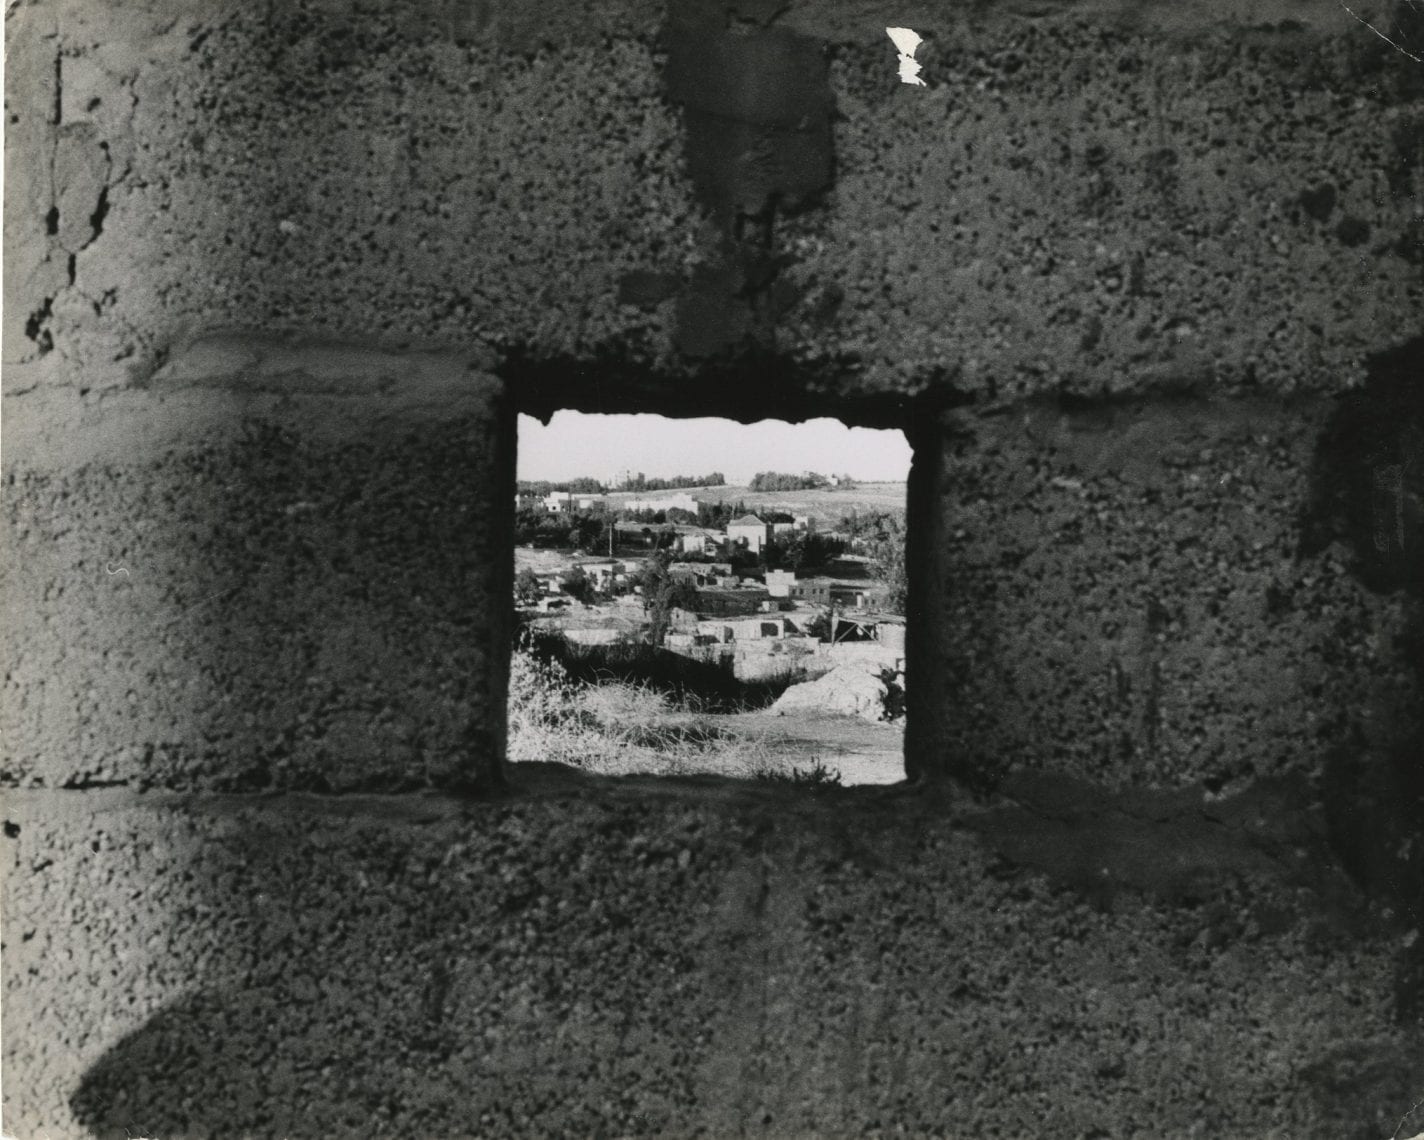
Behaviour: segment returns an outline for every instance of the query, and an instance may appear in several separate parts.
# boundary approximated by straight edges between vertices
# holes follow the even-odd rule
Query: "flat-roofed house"
[[[593,581],[596,588],[601,591],[606,591],[610,586],[624,571],[624,565],[620,562],[609,560],[579,562],[577,566]]]
[[[790,596],[796,600],[818,605],[828,605],[832,599],[832,581],[829,577],[818,576],[808,578],[798,579],[792,584]]]
[[[551,513],[571,513],[577,511],[586,512],[605,505],[607,501],[604,496],[596,494],[577,494],[570,492],[554,491],[545,496],[542,501],[544,508]]]
[[[678,493],[660,497],[638,496],[628,499],[621,504],[622,509],[631,512],[681,510],[696,515],[698,510],[697,501],[688,493]]]
[[[677,547],[681,553],[697,555],[714,555],[721,550],[721,535],[704,527],[678,527]]]
[[[794,572],[787,570],[768,570],[765,577],[765,585],[768,592],[773,598],[788,598],[792,596],[792,590],[796,581],[796,576]]]

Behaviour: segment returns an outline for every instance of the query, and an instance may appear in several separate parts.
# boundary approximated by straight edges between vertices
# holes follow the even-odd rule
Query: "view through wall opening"
[[[911,451],[901,431],[849,428],[836,420],[738,422],[560,411],[546,424],[520,416],[514,561],[516,618],[508,711],[508,760],[557,762],[601,774],[708,774],[810,784],[894,783],[904,778],[906,481]]]

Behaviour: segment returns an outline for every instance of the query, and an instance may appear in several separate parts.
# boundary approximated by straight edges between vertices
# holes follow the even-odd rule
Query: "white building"
[[[601,591],[606,591],[612,584],[623,576],[625,568],[623,563],[609,560],[579,562],[577,567],[582,569],[589,579],[593,581],[595,588]]]
[[[788,619],[779,616],[753,617],[704,620],[697,622],[697,631],[700,635],[712,637],[723,643],[739,641],[755,641],[785,637],[792,629]]]
[[[734,545],[744,545],[749,552],[758,553],[770,542],[771,534],[770,527],[756,515],[748,514],[729,523],[727,527],[728,542]]]
[[[696,515],[698,510],[697,502],[690,494],[680,493],[658,498],[640,496],[626,500],[621,506],[629,512],[682,510]]]
[[[795,573],[788,570],[767,570],[765,577],[765,585],[768,592],[773,598],[790,598],[796,578]]]
[[[588,511],[605,504],[607,500],[604,496],[593,494],[579,494],[558,491],[549,493],[542,501],[544,509],[552,513],[570,513],[576,511]]]
[[[685,527],[678,530],[677,548],[682,554],[715,555],[720,551],[722,536],[713,531],[696,527]]]

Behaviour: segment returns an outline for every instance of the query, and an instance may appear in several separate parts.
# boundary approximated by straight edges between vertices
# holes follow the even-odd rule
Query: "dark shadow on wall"
[[[1424,338],[1422,334],[1397,348],[1370,357],[1366,385],[1341,397],[1317,447],[1310,500],[1302,518],[1301,555],[1310,557],[1339,542],[1349,551],[1353,573],[1370,592],[1400,598],[1399,620],[1382,651],[1395,657],[1413,681],[1407,698],[1357,710],[1343,729],[1348,740],[1327,757],[1322,789],[1334,845],[1346,867],[1366,891],[1395,908],[1405,929],[1424,923],[1424,671]],[[1424,1017],[1424,944],[1418,944],[1402,964],[1399,995],[1401,1016]]]
[[[800,302],[808,286],[795,284],[783,272],[793,261],[777,231],[783,220],[817,205],[834,181],[833,98],[824,43],[773,24],[783,7],[760,0],[671,0],[663,36],[667,52],[664,74],[667,97],[683,111],[686,170],[700,201],[719,231],[677,299],[675,341],[680,352],[697,359],[753,344],[772,345],[779,321]],[[646,275],[629,275],[623,288],[635,287]]]
[[[1409,1054],[1362,1015],[1357,1036],[1320,1042],[1290,1023],[1294,975],[1265,964],[1279,953],[1300,969],[1350,960],[1361,943],[1360,906],[1293,805],[1296,789],[1270,789],[1202,810],[1199,796],[1180,792],[1108,795],[1081,781],[1021,778],[1009,802],[956,823],[943,800],[710,785],[655,799],[614,781],[587,780],[535,797],[459,809],[449,800],[393,812],[389,801],[360,810],[312,800],[233,808],[193,866],[214,884],[199,923],[169,931],[170,955],[202,962],[198,988],[166,1006],[92,1065],[69,1102],[80,1123],[101,1138],[679,1134],[858,1134],[890,1118],[919,1134],[942,1130],[947,1111],[984,1126],[965,1135],[1009,1132],[1058,1101],[1066,1135],[1131,1135],[1172,1080],[1179,1128],[1182,1106],[1222,1134],[1247,1134],[1276,1110],[1248,1104],[1261,1087],[1182,1062],[1180,1029],[1200,1045],[1221,1029],[1206,1022],[1213,1003],[1236,1035],[1293,1049],[1297,1068],[1271,1094],[1320,1126],[1303,1134],[1373,1138],[1381,1108],[1410,1103]],[[1235,1008],[1252,979],[1285,1002],[1282,1024],[1255,1028]],[[1127,929],[1139,932],[1151,965],[1104,966]],[[1128,1029],[1140,1047],[1118,1057]]]
[[[397,790],[456,783],[470,776],[471,759],[497,755],[482,714],[488,661],[478,639],[481,617],[490,609],[485,569],[499,543],[488,494],[488,439],[482,425],[463,419],[412,426],[379,419],[348,438],[326,438],[308,426],[255,415],[245,420],[234,442],[176,457],[159,484],[184,488],[176,509],[189,516],[201,543],[201,565],[214,579],[189,590],[212,601],[181,619],[209,648],[204,672],[217,688],[203,730],[213,749],[205,775],[225,790]],[[151,765],[146,777],[158,786],[183,786],[192,776]],[[335,400],[303,410],[313,417],[351,415]]]
[[[34,521],[14,534],[19,556],[38,571],[14,582],[28,593],[11,639],[43,683],[23,733],[11,733],[3,766],[20,782],[75,788],[121,784],[140,789],[309,790],[396,789],[461,781],[497,756],[502,720],[489,712],[482,687],[496,683],[500,659],[483,644],[497,576],[505,571],[509,541],[501,526],[489,418],[472,399],[456,408],[380,394],[342,396],[306,391],[299,372],[290,393],[276,395],[251,376],[195,389],[176,378],[161,392],[116,395],[113,432],[74,430],[75,458],[17,473],[12,506]]]
[[[1302,555],[1315,555],[1335,540],[1346,544],[1354,558],[1354,570],[1362,583],[1375,592],[1401,591],[1424,602],[1424,337],[1423,333],[1399,347],[1370,357],[1366,385],[1338,397],[1336,409],[1319,441],[1312,476],[1311,498],[1302,519]]]

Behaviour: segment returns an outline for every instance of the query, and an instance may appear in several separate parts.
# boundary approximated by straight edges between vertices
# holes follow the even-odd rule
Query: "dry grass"
[[[845,515],[880,511],[903,514],[905,510],[906,483],[869,483],[846,489],[828,489],[773,492],[754,492],[744,487],[735,486],[711,488],[691,492],[696,500],[709,502],[728,501],[733,502],[744,501],[750,510],[766,509],[813,516],[822,528],[834,526]]]
[[[559,664],[543,662],[530,653],[516,650],[512,659],[508,712],[510,761],[518,762],[541,761],[561,763],[604,775],[714,773],[752,778],[778,767],[766,742],[760,737],[724,728],[716,719],[678,705],[664,694],[648,686],[618,680],[590,686],[574,681]]]

